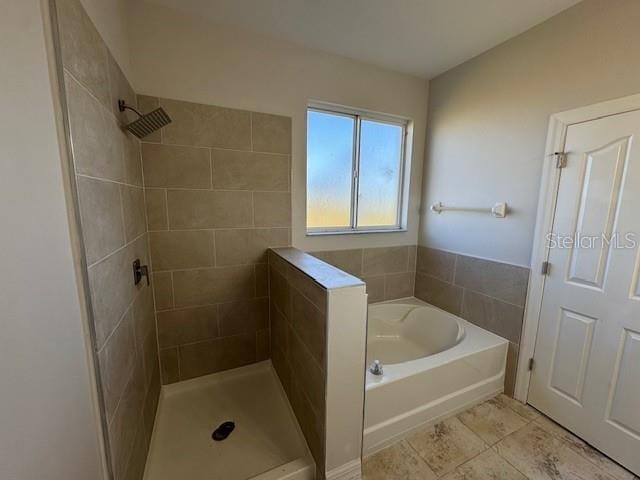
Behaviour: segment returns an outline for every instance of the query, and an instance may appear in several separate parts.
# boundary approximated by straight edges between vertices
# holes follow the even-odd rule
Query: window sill
[[[346,235],[376,234],[383,233],[401,233],[409,231],[407,228],[399,228],[397,229],[381,229],[359,230],[349,230],[327,231],[306,231],[306,236],[323,236]]]

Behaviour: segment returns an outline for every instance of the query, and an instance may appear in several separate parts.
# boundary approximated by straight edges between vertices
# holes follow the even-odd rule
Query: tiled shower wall
[[[415,292],[416,297],[459,316],[483,328],[499,335],[509,340],[505,386],[505,392],[513,396],[518,355],[530,269],[446,252],[419,246],[417,254],[417,266]]]
[[[136,138],[123,132],[119,126],[128,120],[117,110],[117,98],[123,98],[134,106],[136,102],[135,94],[78,0],[56,0],[61,60],[64,71],[63,79],[80,218],[87,263],[95,342],[106,422],[111,465],[115,479],[140,480],[142,476],[155,415],[160,386],[156,329],[152,291],[144,282],[134,285],[131,263],[138,257],[144,264],[148,263],[148,245],[139,144]]]
[[[332,265],[365,281],[369,303],[414,296],[414,289],[416,262],[416,246],[400,246],[398,247],[387,247],[341,250],[311,252],[312,255]]]
[[[325,450],[325,418],[327,330],[327,291],[312,280],[309,276],[297,269],[272,250],[269,254],[269,264],[272,361],[298,420],[312,454],[318,467],[324,466]],[[322,469],[320,469],[318,478],[324,478]]]
[[[267,247],[289,246],[291,239],[290,161],[291,143],[291,118],[140,95],[139,104],[144,113],[162,105],[174,122],[142,141],[142,155],[163,384],[170,383],[244,365],[269,358],[269,320],[267,258]]]

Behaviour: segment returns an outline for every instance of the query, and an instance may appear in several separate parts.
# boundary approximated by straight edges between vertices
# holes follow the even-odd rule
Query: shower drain
[[[219,425],[213,432],[211,436],[214,441],[222,441],[228,438],[229,435],[234,431],[235,427],[235,423],[232,421],[226,421]]]

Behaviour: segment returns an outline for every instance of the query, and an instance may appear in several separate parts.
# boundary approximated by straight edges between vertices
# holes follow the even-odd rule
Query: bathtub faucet
[[[369,371],[374,375],[378,376],[383,374],[383,368],[379,360],[374,360],[373,364],[369,367]]]

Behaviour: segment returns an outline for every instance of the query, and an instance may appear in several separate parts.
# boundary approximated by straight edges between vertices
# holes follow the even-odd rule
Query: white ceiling
[[[147,0],[148,2],[162,5],[209,19],[213,22],[246,29],[287,40],[306,46],[399,71],[430,78],[459,64],[538,24],[581,0]]]

